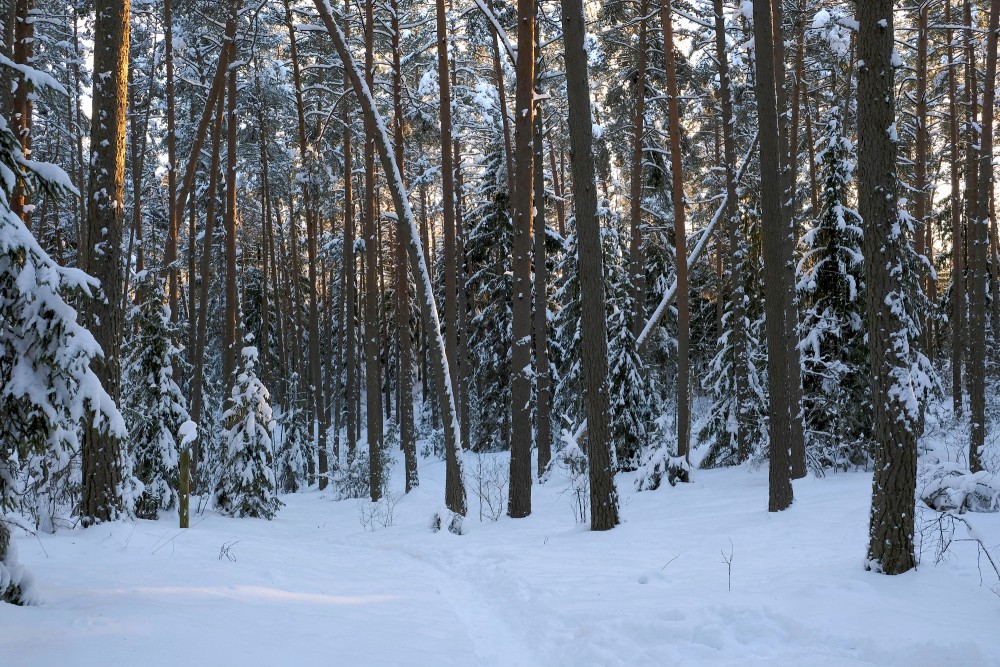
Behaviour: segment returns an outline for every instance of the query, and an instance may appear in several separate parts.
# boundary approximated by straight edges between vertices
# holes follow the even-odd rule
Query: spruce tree
[[[839,106],[833,106],[817,154],[825,173],[820,216],[802,238],[807,250],[801,262],[801,277],[798,285],[801,307],[799,345],[803,360],[804,384],[804,412],[809,458],[814,468],[849,468],[869,464],[872,414],[867,357],[862,244],[863,234],[861,216],[848,205],[848,193],[855,166],[855,146],[845,135]]]
[[[223,416],[225,426],[221,440],[220,468],[216,484],[216,506],[233,516],[272,519],[282,504],[276,495],[276,482],[273,469],[272,433],[273,423],[268,391],[259,380],[256,373],[258,354],[257,348],[249,344],[241,352],[243,369],[236,371],[228,407]]]
[[[126,431],[122,416],[90,367],[90,361],[103,353],[92,335],[77,322],[77,311],[67,303],[66,297],[91,298],[97,293],[97,282],[82,271],[60,267],[40,246],[9,203],[16,187],[29,188],[53,197],[74,190],[66,174],[55,166],[25,160],[18,142],[4,118],[0,116],[0,416],[0,601],[29,604],[35,599],[23,570],[17,563],[4,513],[14,508],[26,492],[41,493],[46,482],[69,465],[71,457],[80,451],[81,424],[86,420],[100,430],[122,438]],[[124,484],[119,490],[127,502],[131,496]]]
[[[156,519],[159,510],[169,511],[177,508],[179,450],[190,443],[197,431],[195,424],[189,420],[186,400],[174,377],[174,368],[183,364],[181,352],[172,341],[179,335],[178,326],[171,321],[163,280],[150,274],[137,276],[137,305],[133,309],[131,321],[134,333],[129,347],[131,351],[125,361],[126,390],[123,400],[123,409],[130,428],[130,454],[134,460],[135,474],[145,487],[136,500],[136,515],[141,518]]]

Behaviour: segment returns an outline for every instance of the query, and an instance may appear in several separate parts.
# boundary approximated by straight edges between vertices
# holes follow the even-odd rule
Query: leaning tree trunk
[[[383,119],[376,106],[363,72],[354,60],[348,48],[344,34],[334,19],[328,3],[316,0],[315,6],[339,56],[346,65],[345,69],[364,112],[374,129],[374,140],[396,212],[397,223],[407,245],[411,270],[418,280],[421,315],[436,369],[434,377],[441,406],[444,413],[444,429],[446,450],[446,505],[453,514],[464,516],[467,510],[462,461],[459,450],[461,436],[445,345],[440,333],[440,323],[427,263],[407,193],[393,155],[391,142]]]
[[[790,478],[790,453],[793,439],[788,382],[788,351],[785,341],[785,285],[783,275],[785,268],[783,245],[787,230],[781,203],[782,188],[780,148],[775,90],[774,43],[770,0],[755,0],[753,9],[757,80],[755,85],[758,109],[760,145],[759,150],[761,175],[760,192],[764,263],[765,311],[768,361],[770,436],[769,511],[781,511],[792,505],[793,493]]]
[[[869,343],[873,390],[875,459],[867,568],[890,574],[904,573],[915,566],[913,543],[917,451],[915,432],[919,409],[916,399],[909,401],[909,334],[903,300],[906,238],[897,211],[896,139],[891,131],[894,127],[893,8],[892,0],[869,0],[858,4],[859,35],[858,40],[858,176],[859,210],[864,222],[864,246]]]
[[[597,207],[595,169],[593,157],[593,124],[591,112],[591,97],[584,41],[586,30],[582,0],[562,0],[562,15],[571,156],[571,162],[578,242],[578,273],[581,291],[581,358],[583,369],[587,426],[591,521],[591,530],[609,530],[619,523],[618,501],[612,469],[610,451],[607,342],[602,252]]]

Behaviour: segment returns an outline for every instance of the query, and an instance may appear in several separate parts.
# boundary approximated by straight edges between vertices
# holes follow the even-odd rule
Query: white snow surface
[[[25,608],[0,604],[0,664],[20,667],[193,664],[255,666],[322,664],[380,667],[754,665],[839,665],[1000,665],[999,597],[980,581],[974,544],[954,543],[952,557],[935,566],[931,557],[915,572],[890,578],[863,570],[871,476],[860,472],[795,481],[796,502],[785,513],[767,513],[767,470],[732,469],[694,472],[694,483],[635,494],[630,476],[619,476],[624,524],[607,533],[591,532],[574,523],[566,481],[558,476],[534,488],[533,515],[526,519],[479,523],[476,496],[472,493],[465,536],[431,532],[428,525],[443,492],[444,463],[421,460],[421,487],[395,504],[394,525],[368,533],[358,520],[363,500],[334,501],[331,493],[314,491],[281,497],[286,505],[273,521],[228,518],[214,513],[193,516],[190,530],[177,530],[175,515],[156,521],[119,522],[16,540],[22,562],[36,579],[43,604]],[[992,547],[1000,543],[1000,515],[971,515],[979,535]],[[402,465],[396,463],[392,489],[402,489]],[[723,555],[732,553],[731,591]]]

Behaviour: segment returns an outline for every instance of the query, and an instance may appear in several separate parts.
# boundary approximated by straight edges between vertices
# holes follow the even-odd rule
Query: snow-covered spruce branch
[[[664,294],[659,305],[649,318],[640,334],[636,339],[637,349],[641,352],[644,348],[654,328],[665,313],[667,308],[676,296],[677,288],[677,282],[676,277]],[[689,255],[687,263],[689,267],[696,262],[720,219],[728,203],[728,195],[723,195],[719,205],[709,224],[703,230],[698,242]],[[759,136],[755,134],[736,176],[737,185],[741,181],[757,144]]]

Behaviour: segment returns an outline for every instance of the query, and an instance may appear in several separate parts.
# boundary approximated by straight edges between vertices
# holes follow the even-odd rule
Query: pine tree
[[[77,312],[64,300],[68,295],[91,299],[97,291],[97,281],[78,270],[59,267],[41,247],[18,216],[11,209],[9,201],[16,187],[29,188],[53,197],[74,189],[65,173],[54,166],[25,160],[18,142],[4,118],[0,117],[0,328],[0,446],[0,602],[31,603],[35,598],[15,557],[2,513],[12,509],[27,489],[41,494],[40,485],[68,466],[70,459],[80,448],[81,425],[85,419],[103,431],[122,438],[127,433],[121,415],[90,367],[90,361],[103,353],[92,335],[77,322]],[[131,495],[119,487],[120,494],[127,502]]]
[[[221,470],[216,483],[216,505],[233,516],[272,519],[282,504],[276,495],[276,483],[273,469],[272,434],[273,422],[268,391],[256,376],[257,348],[249,344],[242,349],[243,370],[237,371],[233,382],[229,406],[223,416],[225,427],[222,436]]]
[[[125,361],[126,390],[123,401],[123,409],[130,428],[131,455],[134,461],[135,473],[145,488],[136,501],[136,515],[141,518],[155,519],[159,510],[169,511],[177,507],[179,450],[190,443],[197,431],[194,423],[189,420],[186,400],[174,377],[174,369],[183,363],[181,352],[172,341],[179,335],[178,327],[171,322],[170,311],[164,300],[166,295],[162,279],[147,274],[138,276],[137,297],[138,305],[133,308],[131,322],[135,332],[129,346],[130,352]]]
[[[804,414],[810,460],[815,468],[848,468],[869,465],[872,413],[867,356],[862,243],[863,237],[861,216],[848,205],[848,193],[855,166],[855,146],[845,135],[839,106],[834,106],[818,148],[817,159],[822,161],[825,176],[820,217],[802,238],[807,251],[801,262],[801,278],[798,285],[802,310],[799,335],[804,375]]]

